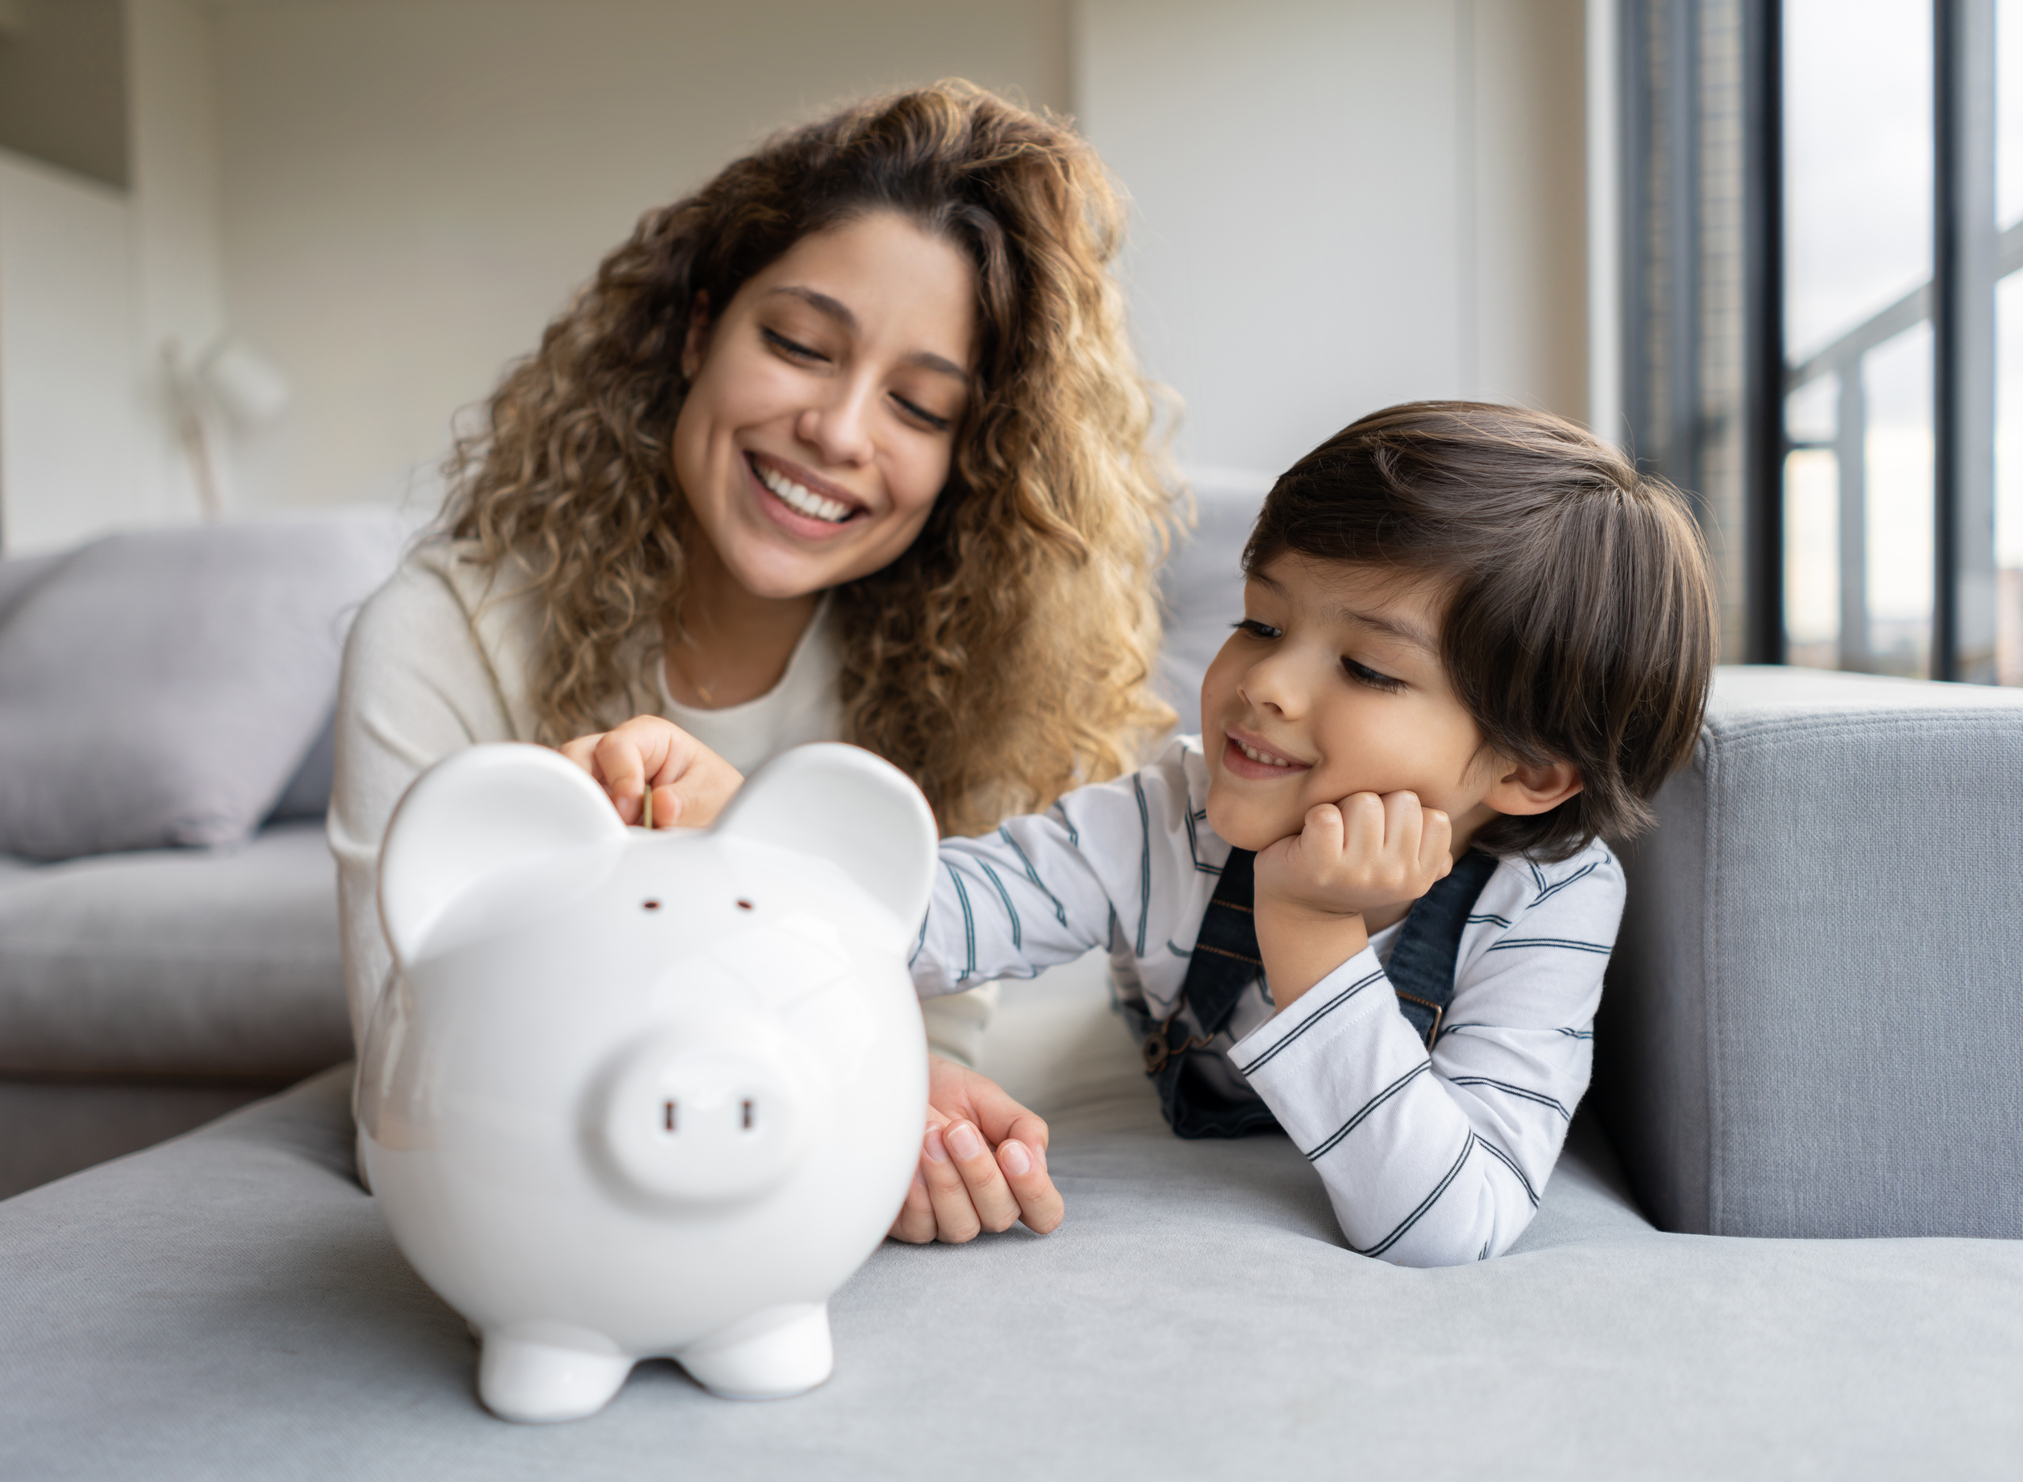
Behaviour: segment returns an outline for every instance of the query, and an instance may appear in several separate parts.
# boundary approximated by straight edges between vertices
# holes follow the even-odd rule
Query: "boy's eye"
[[[1357,683],[1387,692],[1397,692],[1405,687],[1403,682],[1374,670],[1346,656],[1341,660],[1345,671]]]
[[[1255,638],[1264,639],[1275,639],[1283,635],[1281,630],[1255,619],[1246,618],[1232,625],[1235,630]]]
[[[772,347],[788,358],[812,362],[826,361],[825,357],[813,349],[792,340],[770,329],[761,329],[762,337]]]

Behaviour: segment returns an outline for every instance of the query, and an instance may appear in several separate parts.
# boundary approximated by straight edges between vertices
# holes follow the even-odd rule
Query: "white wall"
[[[147,396],[136,355],[138,325],[132,219],[126,193],[80,175],[0,150],[0,538],[10,556],[58,548],[117,525],[149,522],[160,517],[141,455]]]
[[[765,131],[850,95],[957,73],[1076,114],[1136,203],[1128,278],[1145,362],[1188,401],[1180,452],[1196,462],[1273,471],[1360,412],[1409,396],[1505,396],[1579,416],[1585,411],[1582,0],[992,0],[341,0],[126,0],[131,141],[126,286],[93,295],[70,324],[49,299],[11,318],[0,389],[44,377],[38,355],[75,383],[85,327],[124,337],[94,349],[104,376],[65,414],[0,443],[14,547],[117,524],[195,518],[194,494],[166,404],[160,351],[171,336],[195,351],[225,331],[278,364],[295,383],[294,404],[280,422],[224,445],[240,511],[398,497],[441,459],[456,408],[481,400],[644,209],[692,187]],[[127,429],[63,461],[52,428],[103,427],[116,405]],[[101,237],[72,267],[111,274],[113,194],[99,195]],[[68,324],[67,344],[37,339],[23,326]]]
[[[1586,411],[1581,0],[1255,0],[1239,8],[1207,0],[1085,0],[1077,14],[1077,110],[1087,133],[1135,200],[1128,275],[1137,335],[1149,370],[1179,391],[1188,405],[1178,447],[1194,463],[1277,470],[1358,415],[1393,401],[1442,395],[1512,399],[1578,417]]]
[[[224,4],[214,10],[223,131],[225,276],[231,330],[291,375],[296,405],[280,423],[243,441],[237,470],[242,498],[278,505],[399,496],[412,471],[440,460],[454,409],[485,397],[509,359],[531,350],[545,324],[648,207],[687,191],[763,133],[850,94],[958,73],[1060,108],[1068,94],[1067,0],[873,0],[843,6],[816,0],[669,3],[665,0],[349,0],[349,4]]]
[[[183,449],[169,395],[165,358],[172,341],[186,358],[199,355],[226,331],[221,225],[221,180],[211,28],[207,17],[187,0],[127,0],[132,180],[140,344],[151,411],[144,430],[144,466],[160,484],[154,500],[166,518],[194,519],[200,509],[193,474]],[[221,494],[231,506],[229,441],[217,445]]]
[[[218,166],[209,24],[187,0],[126,0],[123,19],[125,98],[118,117],[133,133],[120,157],[126,188],[0,152],[0,541],[10,556],[70,544],[110,529],[194,519],[199,507],[169,393],[163,350],[172,337],[194,354],[222,332],[224,307],[218,222]]]

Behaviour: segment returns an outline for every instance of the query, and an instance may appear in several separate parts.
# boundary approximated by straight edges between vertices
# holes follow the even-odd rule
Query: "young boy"
[[[1647,800],[1695,742],[1713,657],[1713,599],[1698,533],[1678,497],[1571,424],[1539,413],[1477,404],[1422,402],[1366,416],[1293,465],[1269,494],[1244,554],[1246,609],[1202,685],[1202,738],[1182,737],[1140,773],[1071,791],[1044,814],[1012,819],[991,836],[943,842],[943,869],[912,965],[923,997],[1038,971],[1103,945],[1169,1122],[1180,1136],[1231,1136],[1281,1126],[1319,1171],[1347,1240],[1359,1252],[1408,1265],[1452,1264],[1501,1253],[1529,1222],[1590,1075],[1592,1022],[1623,903],[1623,874],[1608,846],[1649,822]],[[1014,1187],[1033,1181],[1025,1149],[1005,1141],[998,1157]],[[929,1207],[943,1215],[946,1193],[917,1184],[900,1224]],[[955,1123],[943,1152],[962,1158],[975,1133]]]

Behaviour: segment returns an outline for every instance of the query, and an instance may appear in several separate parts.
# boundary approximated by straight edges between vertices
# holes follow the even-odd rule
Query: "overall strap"
[[[1180,1000],[1190,1010],[1201,1033],[1189,1037],[1177,1011],[1161,1023],[1144,1016],[1141,1025],[1145,1063],[1158,1091],[1164,1115],[1175,1133],[1184,1138],[1231,1138],[1278,1128],[1269,1107],[1219,1057],[1202,1053],[1213,1037],[1225,1027],[1244,991],[1263,972],[1254,923],[1254,853],[1232,848],[1205,912],[1181,991]]]
[[[1410,909],[1385,969],[1399,1000],[1400,1011],[1430,1049],[1437,1038],[1438,1027],[1454,991],[1459,944],[1471,910],[1496,867],[1496,858],[1471,849]]]
[[[1278,1127],[1268,1107],[1219,1057],[1205,1052],[1211,1039],[1225,1028],[1244,990],[1263,971],[1254,918],[1254,854],[1233,848],[1206,910],[1181,990],[1181,1000],[1191,1012],[1200,1033],[1190,1037],[1176,1012],[1162,1023],[1141,1015],[1144,1057],[1170,1127],[1183,1138],[1234,1137]],[[1452,994],[1460,940],[1470,912],[1498,863],[1493,857],[1471,849],[1409,911],[1386,968],[1403,1016],[1430,1048]]]

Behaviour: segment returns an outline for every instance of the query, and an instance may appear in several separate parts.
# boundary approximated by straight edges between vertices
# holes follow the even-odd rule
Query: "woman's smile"
[[[786,531],[801,538],[828,539],[842,526],[870,515],[868,507],[856,497],[803,468],[757,452],[745,455],[757,488],[754,494],[763,509]]]

